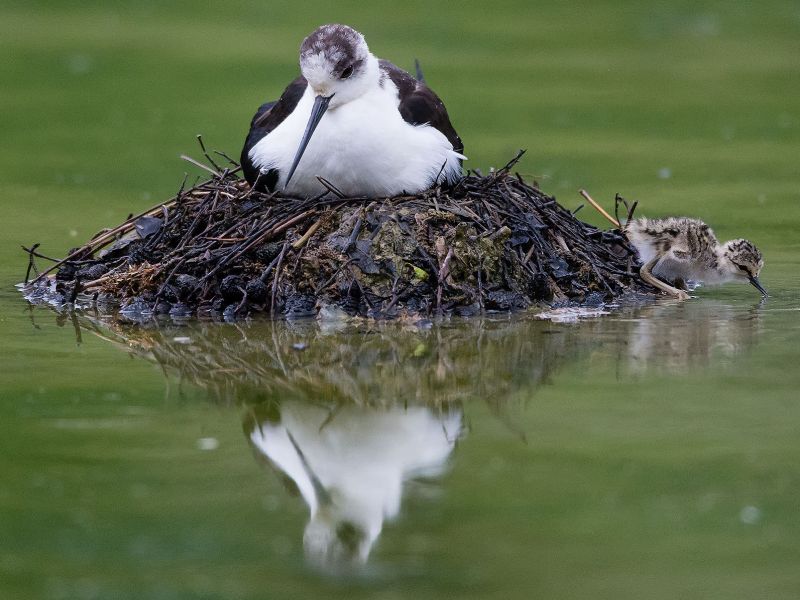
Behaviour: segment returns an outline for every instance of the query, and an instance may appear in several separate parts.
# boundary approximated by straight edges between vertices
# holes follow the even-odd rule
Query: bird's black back
[[[280,98],[276,101],[268,102],[261,105],[252,119],[249,131],[244,144],[240,159],[244,176],[250,185],[261,191],[267,190],[272,191],[277,184],[279,175],[277,170],[273,169],[261,175],[259,168],[254,165],[249,156],[249,152],[261,139],[272,131],[295,109],[307,86],[306,80],[301,76],[294,80],[284,91]]]
[[[428,124],[441,132],[448,140],[456,152],[463,153],[463,143],[450,121],[447,111],[443,102],[424,82],[416,79],[404,70],[386,60],[380,60],[379,64],[383,75],[389,78],[398,88],[400,103],[398,108],[404,120],[413,125]]]

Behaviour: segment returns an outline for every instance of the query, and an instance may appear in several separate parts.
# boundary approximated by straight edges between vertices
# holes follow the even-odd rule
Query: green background
[[[11,598],[164,598],[399,597],[796,598],[800,590],[798,363],[800,171],[800,8],[796,2],[307,2],[39,2],[3,0],[0,17],[0,596]],[[704,291],[686,307],[610,320],[604,327],[527,325],[512,334],[514,386],[500,370],[508,345],[480,352],[480,330],[458,340],[454,374],[482,374],[464,403],[470,433],[458,448],[441,498],[408,498],[400,522],[387,528],[374,557],[377,567],[354,579],[320,575],[304,565],[300,539],[308,510],[253,460],[241,431],[241,408],[220,405],[216,396],[121,350],[85,332],[77,345],[70,323],[41,308],[29,312],[12,286],[24,275],[25,258],[18,245],[42,242],[41,251],[55,255],[176,192],[185,173],[200,174],[177,156],[201,154],[193,137],[200,132],[208,145],[237,157],[253,111],[296,76],[298,44],[314,27],[325,22],[346,22],[364,33],[373,53],[410,69],[416,56],[464,141],[470,169],[503,165],[520,147],[529,150],[519,169],[570,208],[578,205],[581,186],[609,207],[615,192],[640,201],[640,215],[693,215],[707,220],[722,238],[746,236],[763,249],[767,265],[761,279],[774,295],[764,309],[746,286]],[[638,370],[629,358],[642,328],[662,318],[654,364]],[[401,362],[416,353],[420,339],[440,354],[450,338],[447,331],[402,343],[387,335]],[[569,359],[538,388],[537,347]],[[750,528],[741,522],[740,510],[752,504],[763,517]],[[378,374],[361,364],[336,367],[369,381]],[[202,453],[195,443],[205,436],[219,439],[219,450]],[[419,378],[434,377],[442,367],[435,360],[420,366]],[[332,337],[316,343],[358,347],[359,339]],[[545,340],[565,333],[579,338],[554,349]],[[240,390],[239,404],[255,402],[251,391]],[[273,337],[270,328],[241,335]],[[580,215],[602,224],[588,207]]]

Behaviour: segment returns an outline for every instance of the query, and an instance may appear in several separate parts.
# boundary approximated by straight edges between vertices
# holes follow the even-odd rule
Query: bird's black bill
[[[292,165],[286,180],[286,186],[289,183],[310,140],[312,135],[328,107],[330,101],[333,95],[325,97],[320,95],[316,96],[306,128]]]
[[[750,276],[749,279],[750,283],[757,289],[758,289],[762,296],[766,297],[769,295],[765,288],[761,284],[758,278],[754,276]]]

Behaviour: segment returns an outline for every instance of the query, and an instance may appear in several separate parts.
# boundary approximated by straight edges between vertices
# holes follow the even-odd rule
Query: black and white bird
[[[438,183],[453,183],[462,176],[463,143],[451,124],[444,104],[429,87],[392,63],[377,58],[370,52],[362,34],[345,25],[333,24],[321,26],[304,39],[300,49],[301,75],[286,88],[279,100],[262,105],[254,116],[241,156],[242,171],[251,186],[301,197],[317,195],[326,189],[316,177],[322,177],[347,196],[378,197],[418,193]]]

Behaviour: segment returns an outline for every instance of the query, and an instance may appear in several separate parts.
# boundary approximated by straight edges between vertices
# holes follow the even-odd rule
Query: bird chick
[[[605,211],[584,189],[579,193],[611,223],[618,227],[638,252],[642,265],[639,271],[642,279],[659,289],[679,299],[689,299],[686,287],[686,281],[702,282],[713,285],[734,281],[748,281],[761,292],[764,297],[768,295],[758,278],[764,263],[762,253],[749,240],[737,239],[720,244],[711,228],[702,220],[685,217],[672,217],[661,219],[638,218],[628,220],[624,225]]]
[[[663,219],[640,218],[629,220],[621,230],[637,251],[643,264],[639,272],[645,281],[679,299],[686,299],[690,296],[685,290],[685,282],[690,280],[714,285],[734,281],[748,281],[761,292],[764,297],[768,295],[758,278],[764,263],[761,252],[749,240],[737,239],[720,244],[711,228],[701,220],[683,217],[672,217]]]

